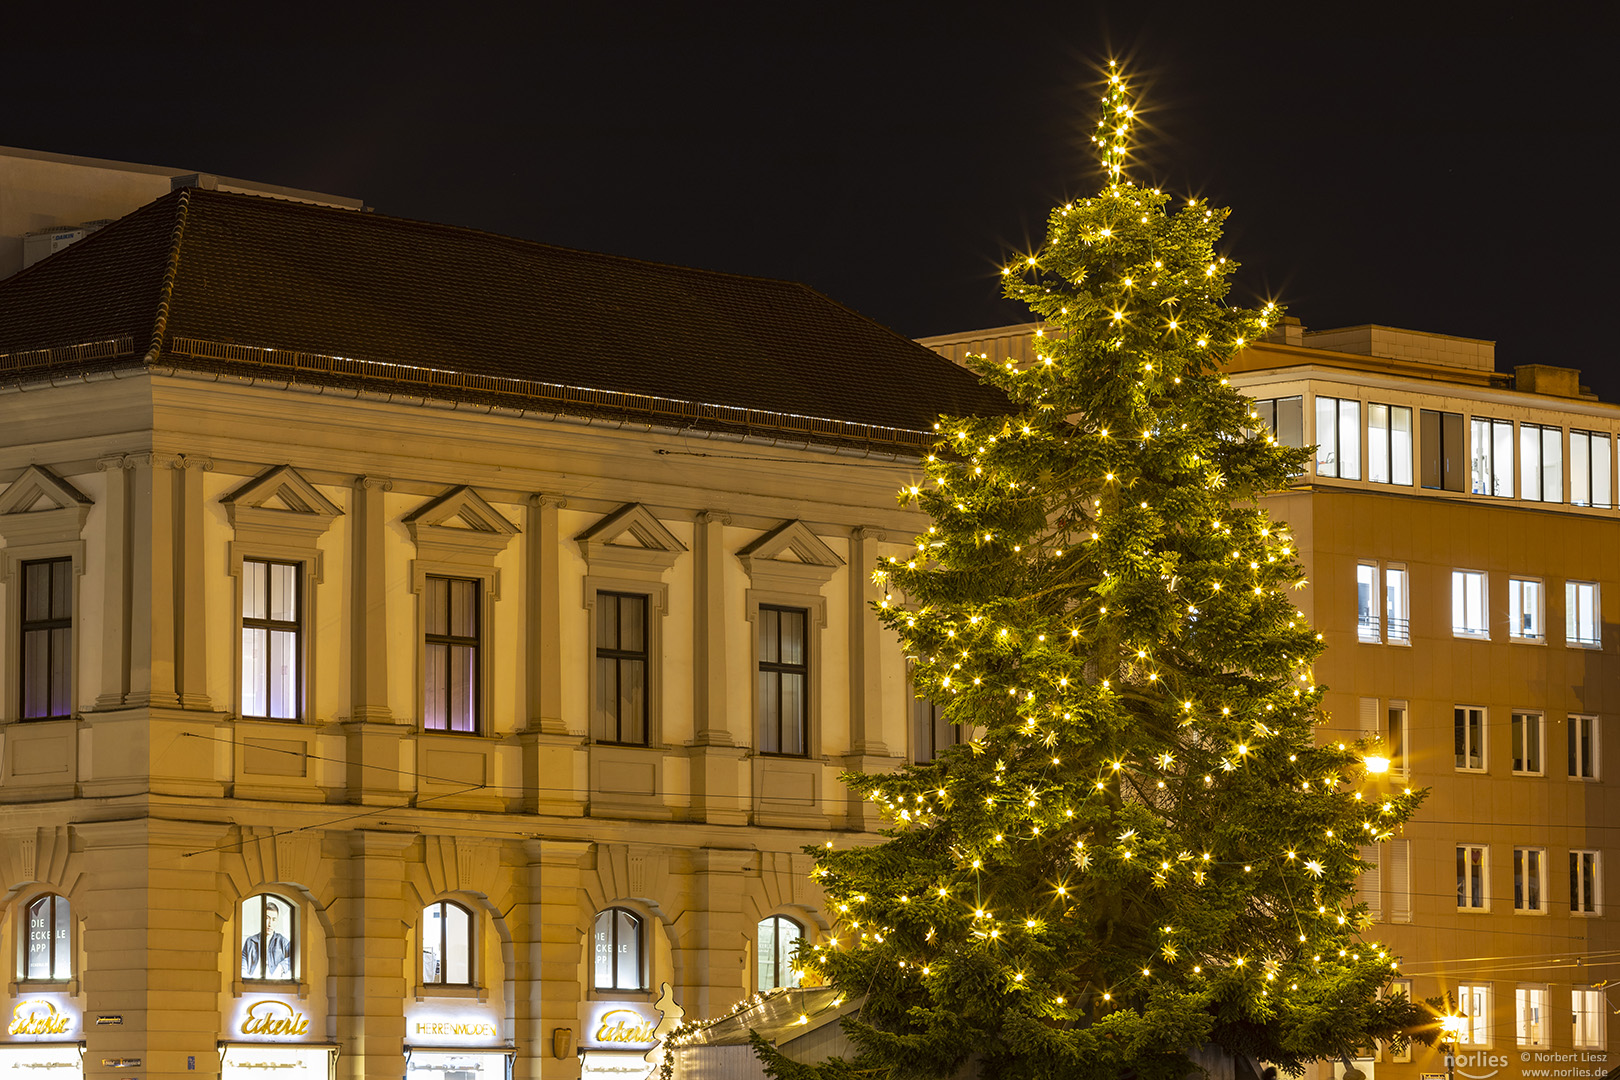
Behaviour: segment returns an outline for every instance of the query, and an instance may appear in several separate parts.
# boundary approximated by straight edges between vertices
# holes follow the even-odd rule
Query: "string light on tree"
[[[1003,288],[1041,321],[1032,362],[974,357],[974,369],[1009,400],[1002,415],[942,418],[920,482],[899,496],[932,519],[909,561],[884,560],[877,617],[902,640],[916,687],[975,737],[929,763],[848,782],[889,816],[884,844],[814,851],[818,878],[852,945],[815,952],[815,969],[847,996],[866,995],[852,1032],[860,1057],[848,1065],[801,1066],[756,1045],[781,1080],[845,1080],[851,1068],[951,1077],[973,1052],[1005,1080],[1042,1077],[1055,1059],[1074,1077],[1182,1078],[1189,1050],[1206,1040],[1287,1067],[1356,1053],[1414,1021],[1405,999],[1382,997],[1392,960],[1357,936],[1367,916],[1354,899],[1360,844],[1389,838],[1415,810],[1423,793],[1387,789],[1377,747],[1316,743],[1323,691],[1310,672],[1322,641],[1290,597],[1306,583],[1289,535],[1257,502],[1303,469],[1309,453],[1252,434],[1252,407],[1223,376],[1222,365],[1283,315],[1274,302],[1249,310],[1226,301],[1236,263],[1220,245],[1226,211],[1135,183],[1128,173],[1138,111],[1123,71],[1109,64],[1094,141],[1103,182],[1097,194],[1053,209],[1043,245],[1003,268]]]

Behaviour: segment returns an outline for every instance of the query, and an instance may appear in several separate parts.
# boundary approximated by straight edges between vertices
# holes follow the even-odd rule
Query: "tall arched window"
[[[64,981],[73,977],[72,954],[72,918],[68,898],[57,894],[44,894],[28,903],[25,909],[24,932],[19,939],[19,979],[33,981]]]
[[[424,985],[472,985],[472,970],[474,921],[469,910],[452,901],[440,901],[429,905],[422,911],[422,977]]]
[[[795,987],[799,985],[799,972],[793,968],[793,952],[804,935],[803,926],[791,918],[777,915],[761,921],[758,926],[758,989],[762,991],[779,987]]]
[[[623,908],[610,908],[599,913],[595,920],[594,941],[594,988],[598,990],[646,990],[644,954],[644,930],[642,918]]]
[[[286,898],[272,893],[260,893],[244,899],[240,907],[241,951],[241,976],[244,980],[293,981],[299,977],[298,943],[298,905]]]

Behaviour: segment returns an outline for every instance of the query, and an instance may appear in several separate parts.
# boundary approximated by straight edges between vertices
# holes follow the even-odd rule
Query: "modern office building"
[[[1393,842],[1366,847],[1362,893],[1372,921],[1366,933],[1405,958],[1394,985],[1420,1000],[1450,995],[1457,1077],[1599,1077],[1620,1062],[1607,1047],[1612,981],[1620,972],[1620,930],[1604,903],[1620,836],[1620,736],[1604,739],[1620,718],[1620,522],[1614,473],[1620,406],[1595,400],[1571,368],[1527,364],[1500,375],[1493,343],[1369,325],[1310,333],[1291,318],[1277,339],[1249,347],[1230,366],[1233,383],[1255,399],[1256,424],[1293,446],[1317,445],[1313,467],[1291,489],[1268,499],[1270,513],[1290,526],[1311,583],[1299,603],[1327,640],[1316,678],[1329,689],[1323,739],[1377,738],[1391,766],[1379,784],[1428,788],[1428,802]],[[926,339],[922,343],[959,363],[968,352],[1029,361],[1032,324]],[[1356,1063],[1364,1074],[1399,1079],[1448,1074],[1443,1048],[1417,1048]]]
[[[908,548],[922,521],[895,503],[941,413],[995,409],[998,399],[963,370],[803,286],[615,258],[284,199],[183,187],[0,283],[0,948],[6,960],[0,1075],[156,1080],[198,1076],[479,1080],[645,1075],[642,1053],[674,1009],[711,1016],[754,991],[792,983],[789,950],[827,925],[802,846],[875,826],[836,780],[842,768],[888,768],[930,748],[931,728],[915,732],[902,651],[868,611],[875,559]]]

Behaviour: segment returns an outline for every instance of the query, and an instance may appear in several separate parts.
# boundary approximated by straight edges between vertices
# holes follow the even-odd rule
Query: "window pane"
[[[1446,412],[1438,415],[1441,431],[1442,483],[1445,490],[1460,492],[1467,490],[1465,486],[1467,479],[1467,454],[1464,441],[1463,414]]]
[[[1391,760],[1391,767],[1396,771],[1405,770],[1405,708],[1392,706],[1387,710],[1386,743]]]
[[[448,680],[449,646],[437,643],[428,643],[425,649],[425,663],[424,726],[433,730],[446,730],[448,726]]]
[[[30,562],[23,565],[23,580],[24,599],[22,616],[25,621],[34,622],[51,618],[51,597],[50,593],[51,567],[49,562]]]
[[[49,631],[51,660],[50,667],[50,716],[63,717],[70,715],[71,655],[71,630],[67,628],[59,628]]]
[[[805,663],[805,613],[801,611],[785,611],[780,613],[782,641],[781,646],[781,662],[787,664],[801,665]]]
[[[1611,467],[1611,441],[1608,435],[1593,434],[1591,441],[1590,459],[1592,500],[1594,506],[1608,508],[1612,506]]]
[[[28,718],[41,718],[50,716],[49,672],[50,668],[50,635],[48,631],[28,631],[23,636],[22,672],[23,676],[23,717]]]
[[[777,968],[777,937],[776,933],[777,919],[766,919],[758,925],[758,986],[761,991],[780,986]]]
[[[423,910],[422,955],[423,962],[422,977],[424,984],[436,984],[444,981],[444,972],[442,947],[443,937],[442,904],[433,904]]]
[[[760,628],[760,657],[763,662],[779,662],[781,658],[779,650],[780,630],[783,613],[775,609],[761,608],[759,612]]]
[[[625,596],[620,598],[618,606],[620,613],[620,633],[619,648],[626,651],[645,652],[646,601],[644,597]]]
[[[1338,401],[1334,398],[1318,396],[1315,400],[1317,453],[1316,458],[1317,471],[1320,476],[1339,477],[1338,432]]]
[[[1492,488],[1491,467],[1492,442],[1489,420],[1475,417],[1470,419],[1471,471],[1471,489],[1474,494],[1489,494]]]
[[[445,950],[445,983],[464,985],[471,983],[469,946],[470,928],[469,913],[457,905],[448,903],[442,905],[444,910]]]
[[[242,711],[245,716],[264,717],[268,715],[268,667],[269,663],[268,630],[244,627],[242,633]]]
[[[1409,603],[1407,589],[1407,574],[1405,568],[1387,568],[1385,572],[1386,616],[1389,640],[1404,642],[1409,640]]]
[[[616,916],[617,941],[616,986],[622,989],[642,989],[641,964],[640,922],[635,917],[624,911],[617,911]]]
[[[450,622],[449,635],[470,638],[477,636],[477,581],[473,579],[453,579],[449,581],[450,597]]]
[[[54,951],[52,977],[59,980],[72,977],[71,932],[71,916],[69,900],[64,896],[55,896],[52,906],[55,910],[54,931]]]
[[[806,753],[804,676],[800,674],[784,674],[781,681],[782,693],[782,744],[780,753],[802,755]]]
[[[1357,621],[1358,635],[1361,640],[1372,641],[1380,641],[1380,631],[1377,598],[1377,582],[1378,570],[1374,565],[1357,564]]]
[[[759,672],[757,712],[761,728],[761,751],[768,753],[782,753],[780,696],[782,677],[778,672]]]
[[[269,717],[280,719],[296,719],[298,708],[296,678],[297,666],[297,634],[285,631],[271,631],[269,635],[270,699]]]
[[[53,932],[51,913],[51,896],[43,896],[32,902],[27,909],[27,943],[25,977],[31,979],[49,979]]]
[[[1570,501],[1576,505],[1591,505],[1591,479],[1589,458],[1591,445],[1589,433],[1572,431],[1570,433],[1570,482],[1571,486]]]
[[[614,984],[613,917],[615,912],[605,911],[597,916],[594,933],[594,985],[598,988],[612,988]]]
[[[1369,403],[1367,424],[1368,442],[1368,480],[1375,482],[1390,483],[1390,456],[1389,405]]]
[[[618,621],[620,609],[614,594],[597,592],[597,627],[596,644],[599,649],[616,649],[618,645]]]
[[[270,620],[291,622],[296,620],[297,604],[297,587],[298,567],[287,564],[271,564],[269,568],[270,576]]]
[[[1392,483],[1409,486],[1413,483],[1412,464],[1413,453],[1412,430],[1412,409],[1398,406],[1391,409],[1390,450]]]
[[[449,648],[450,664],[449,685],[450,730],[469,734],[476,730],[474,703],[476,697],[477,675],[476,670],[477,650],[461,644]]]
[[[264,960],[263,939],[264,921],[263,906],[264,898],[262,894],[246,898],[241,905],[241,932],[242,936],[241,965],[241,977],[245,979],[264,979]]]
[[[426,633],[434,635],[446,635],[449,631],[449,579],[429,576],[426,580],[426,594],[425,598],[426,612]]]
[[[597,660],[595,687],[595,717],[594,734],[596,738],[606,741],[617,741],[618,691],[617,660],[600,656]]]
[[[1561,458],[1562,430],[1557,428],[1543,428],[1541,461],[1542,465],[1541,497],[1548,502],[1561,502],[1563,498],[1562,485],[1562,462]]]
[[[1492,494],[1498,497],[1512,498],[1514,494],[1513,455],[1514,434],[1512,422],[1493,421],[1493,483]]]
[[[262,619],[266,617],[266,584],[267,564],[259,561],[244,560],[242,567],[243,617],[253,619]]]
[[[1420,410],[1422,454],[1421,485],[1426,488],[1438,489],[1442,487],[1443,477],[1442,417],[1440,413],[1432,410]]]
[[[645,745],[648,740],[645,724],[646,704],[645,666],[642,662],[625,660],[619,663],[619,694],[620,708],[619,741]]]
[[[1339,418],[1338,429],[1340,464],[1339,477],[1349,479],[1359,479],[1361,475],[1360,460],[1360,401],[1340,399],[1338,403]]]
[[[1520,461],[1521,475],[1520,480],[1522,497],[1526,499],[1541,499],[1541,452],[1540,429],[1537,425],[1520,424]]]
[[[1276,400],[1276,434],[1279,444],[1295,448],[1304,447],[1303,414],[1303,397],[1298,396]]]

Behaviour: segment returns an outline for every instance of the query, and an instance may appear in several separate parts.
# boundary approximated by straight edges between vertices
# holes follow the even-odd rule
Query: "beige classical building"
[[[939,413],[993,408],[996,400],[965,372],[801,285],[647,264],[334,208],[192,188],[175,191],[0,285],[0,955],[6,958],[0,1067],[51,1077],[325,1076],[473,1080],[579,1076],[635,1076],[664,1006],[711,1015],[756,990],[793,982],[786,951],[826,925],[801,847],[873,826],[835,778],[845,767],[884,768],[931,750],[932,729],[913,732],[904,658],[867,609],[878,555],[907,548],[920,522],[895,502]]]
[[[1270,499],[1270,511],[1290,526],[1311,582],[1300,603],[1328,643],[1317,670],[1332,719],[1323,738],[1380,738],[1391,768],[1372,783],[1429,788],[1430,796],[1416,818],[1390,843],[1367,847],[1362,893],[1373,921],[1367,933],[1405,958],[1394,984],[1419,1000],[1450,995],[1458,1029],[1452,1069],[1468,1079],[1603,1076],[1620,1062],[1607,1046],[1612,981],[1620,972],[1620,931],[1605,906],[1620,829],[1615,724],[1620,722],[1620,526],[1615,471],[1620,409],[1583,390],[1576,370],[1531,364],[1497,375],[1493,343],[1370,325],[1309,334],[1291,319],[1279,340],[1250,347],[1230,367],[1234,384],[1256,400],[1257,422],[1291,445],[1317,445],[1314,465],[1291,489]],[[924,343],[959,363],[967,352],[1029,360],[1030,325],[925,339]],[[1446,1074],[1445,1054],[1420,1047],[1357,1063],[1363,1073],[1399,1079]]]

